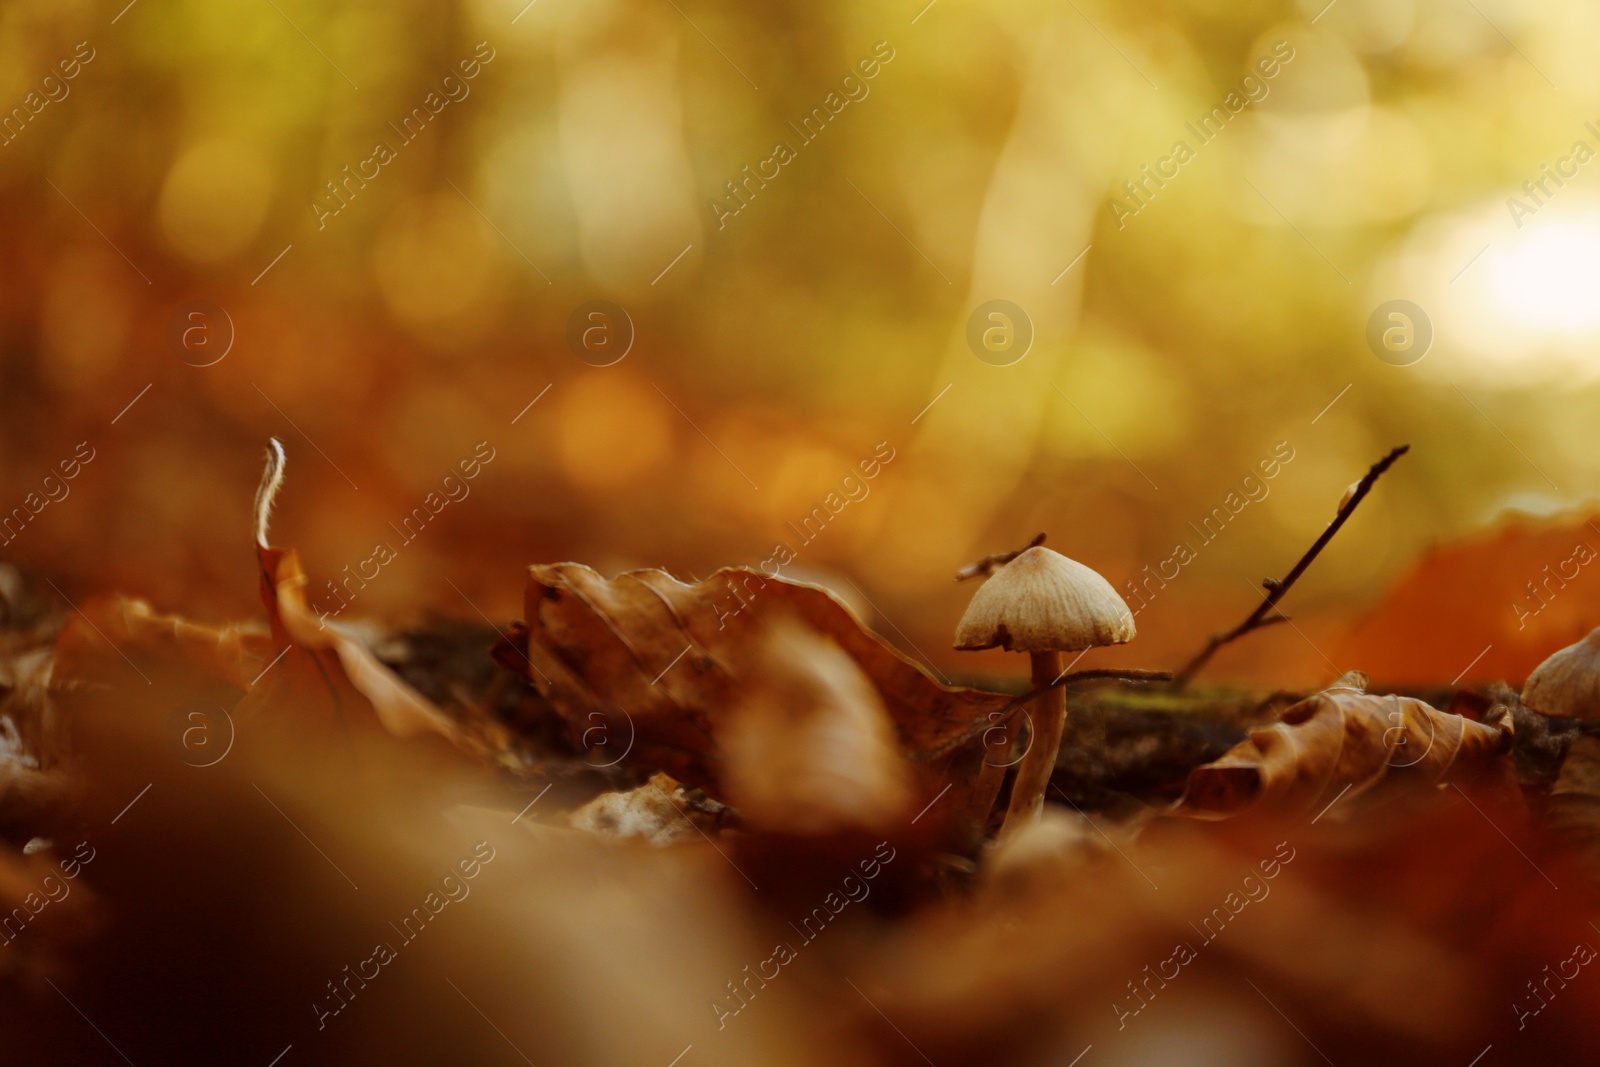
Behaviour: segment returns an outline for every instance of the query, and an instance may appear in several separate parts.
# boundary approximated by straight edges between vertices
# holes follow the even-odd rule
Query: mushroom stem
[[[1063,670],[1062,653],[1055,651],[1031,652],[1032,683],[1035,689],[1044,689],[1034,700],[1028,750],[1021,761],[1013,786],[1002,834],[1012,831],[1037,817],[1041,812],[1044,798],[1055,764],[1064,732],[1066,713],[1066,695],[1064,687],[1051,685]]]

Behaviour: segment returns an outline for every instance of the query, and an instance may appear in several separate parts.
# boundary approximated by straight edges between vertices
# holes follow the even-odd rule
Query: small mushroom
[[[1527,679],[1521,695],[1523,704],[1549,717],[1576,719],[1600,719],[1600,627],[1578,642],[1555,652],[1536,668]]]
[[[956,649],[977,650],[997,647],[1030,653],[1033,688],[1049,687],[1034,700],[1030,745],[1018,768],[1005,821],[1007,831],[1039,815],[1064,732],[1066,712],[1065,690],[1053,684],[1063,672],[1062,653],[1131,641],[1137,635],[1131,612],[1110,584],[1097,572],[1046,547],[1031,547],[997,570],[974,596],[956,630]]]

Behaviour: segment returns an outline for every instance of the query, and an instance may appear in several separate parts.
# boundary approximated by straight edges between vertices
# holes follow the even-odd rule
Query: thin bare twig
[[[1376,481],[1401,456],[1409,451],[1409,445],[1400,445],[1374,464],[1355,486],[1347,499],[1343,501],[1334,519],[1283,579],[1268,579],[1263,582],[1268,594],[1252,613],[1231,630],[1211,637],[1204,648],[1176,675],[1173,684],[1174,689],[1182,689],[1219,649],[1250,632],[1287,619],[1281,615],[1268,616],[1276,605],[1308,568],[1365,497]]]
[[[1014,551],[989,555],[957,572],[955,580],[959,582],[991,574],[995,570],[1014,559],[1029,549],[1040,545],[1046,540],[1046,533],[1040,532],[1029,543]]]

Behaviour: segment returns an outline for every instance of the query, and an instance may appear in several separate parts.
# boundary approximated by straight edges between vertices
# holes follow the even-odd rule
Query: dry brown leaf
[[[660,570],[633,571],[608,579],[578,563],[531,566],[525,597],[526,641],[500,661],[521,670],[574,729],[656,768],[722,797],[724,783],[716,765],[717,735],[758,671],[766,619],[782,616],[840,648],[867,677],[892,722],[899,749],[909,760],[929,768],[970,740],[989,714],[1008,704],[1005,696],[940,685],[915,664],[863,629],[847,608],[823,588],[767,576],[749,568],[726,568],[697,584],[687,584]]]
[[[282,642],[275,643],[259,623],[214,627],[158,612],[147,602],[132,597],[93,598],[83,605],[82,614],[71,617],[55,645],[53,675],[58,684],[125,682],[127,666],[117,657],[102,656],[107,643],[118,649],[136,649],[158,659],[199,669],[208,676],[218,675],[230,685],[242,691],[267,666]]]
[[[896,746],[893,727],[869,678],[837,644],[786,618],[771,627],[761,650],[758,669],[719,732],[722,775],[730,800],[753,829],[801,834],[821,834],[850,829],[887,830],[913,815],[910,773]]]
[[[360,627],[321,617],[310,606],[306,592],[309,580],[296,552],[268,544],[266,523],[283,477],[284,453],[274,439],[256,502],[256,549],[262,598],[267,611],[268,628],[249,624],[217,628],[158,613],[142,601],[124,598],[92,600],[70,619],[55,644],[56,676],[75,685],[127,683],[126,670],[136,671],[146,683],[150,672],[174,672],[183,678],[183,689],[232,694],[237,703],[231,714],[247,717],[268,708],[267,722],[294,731],[313,731],[318,724],[341,729],[361,725],[368,707],[374,724],[400,739],[434,733],[486,761],[508,752],[504,728],[486,719],[462,727],[376,658]],[[284,722],[281,709],[290,706],[300,713],[293,722]]]
[[[440,710],[381,663],[353,628],[336,621],[321,622],[308,604],[304,590],[309,582],[295,550],[260,549],[264,583],[270,580],[273,593],[267,604],[276,634],[281,634],[293,647],[321,658],[325,666],[341,672],[355,689],[367,698],[383,727],[402,738],[433,732],[461,745],[464,739],[459,728]]]
[[[321,616],[311,608],[306,592],[309,580],[295,550],[270,546],[267,536],[269,516],[283,479],[284,455],[281,445],[274,438],[256,501],[256,544],[262,594],[276,644],[315,660],[315,667],[328,686],[340,677],[365,699],[385,730],[401,739],[436,733],[461,749],[488,761],[507,753],[505,729],[488,720],[476,720],[465,729],[380,661],[357,627]]]
[[[1303,813],[1346,792],[1356,796],[1382,782],[1391,770],[1428,782],[1441,782],[1457,769],[1493,761],[1511,749],[1513,729],[1508,710],[1499,708],[1492,723],[1483,723],[1438,710],[1415,698],[1368,694],[1354,687],[1333,687],[1285,709],[1278,723],[1252,730],[1247,738],[1216,761],[1194,769],[1175,812],[1197,818],[1223,818],[1239,815],[1259,805],[1285,816]]]

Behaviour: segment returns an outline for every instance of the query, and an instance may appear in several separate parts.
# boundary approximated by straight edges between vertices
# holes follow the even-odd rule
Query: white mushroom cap
[[[1578,719],[1600,718],[1600,627],[1582,640],[1553,654],[1535,669],[1526,681],[1521,697],[1525,705],[1551,717]]]
[[[977,650],[998,646],[1015,652],[1072,651],[1130,641],[1137,635],[1131,611],[1109,583],[1096,571],[1046,547],[1038,546],[1027,549],[989,578],[975,595],[956,630],[956,649]]]

